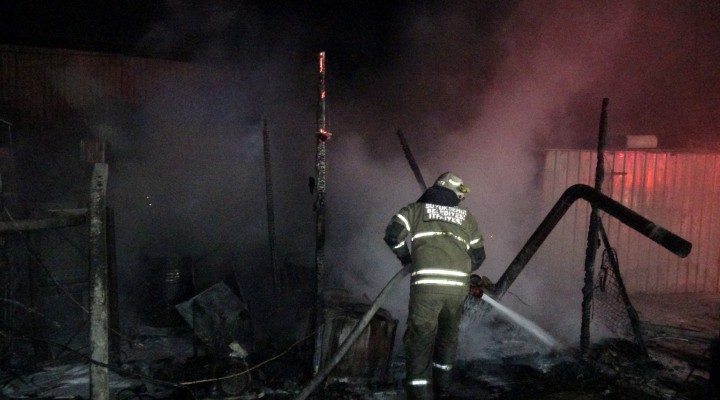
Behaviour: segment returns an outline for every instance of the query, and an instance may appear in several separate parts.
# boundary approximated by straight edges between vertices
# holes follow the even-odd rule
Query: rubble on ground
[[[606,399],[651,400],[670,399],[681,400],[710,399],[710,350],[717,333],[659,324],[657,319],[643,324],[647,355],[642,354],[631,340],[616,338],[598,340],[584,356],[571,348],[561,351],[549,351],[538,346],[538,340],[519,328],[490,317],[482,326],[489,334],[485,350],[477,354],[463,354],[455,364],[456,386],[452,394],[454,399],[510,399],[585,400]],[[267,399],[290,400],[303,390],[305,383],[310,379],[308,353],[313,344],[300,342],[288,347],[280,346],[277,341],[256,341],[243,361],[227,372],[235,375],[227,382],[215,380],[214,361],[206,352],[209,346],[198,347],[196,336],[189,325],[172,327],[139,327],[132,341],[123,343],[120,358],[111,365],[111,398],[116,399]],[[35,365],[33,370],[3,371],[1,397],[7,399],[46,398],[88,398],[88,365],[82,362],[48,363]],[[405,399],[402,385],[404,362],[401,351],[394,351],[385,379],[362,383],[341,379],[329,380],[311,395],[310,399]],[[706,325],[710,327],[718,322],[716,318]]]

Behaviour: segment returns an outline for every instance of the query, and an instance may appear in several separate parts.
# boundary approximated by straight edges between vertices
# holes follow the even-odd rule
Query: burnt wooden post
[[[91,291],[90,296],[90,353],[91,357],[90,374],[90,398],[94,400],[109,400],[109,372],[106,366],[109,362],[108,319],[108,273],[106,215],[106,188],[108,176],[108,165],[103,163],[94,163],[92,173],[88,209],[89,243],[89,260]]]
[[[325,242],[326,186],[326,142],[331,135],[326,128],[326,101],[325,78],[325,52],[320,52],[318,56],[319,79],[318,86],[318,98],[316,144],[316,161],[315,166],[316,170],[315,197],[314,207],[316,214],[316,238],[314,291],[315,295],[314,309],[315,313],[315,322],[314,329],[316,337],[315,350],[313,360],[313,374],[318,371],[321,358],[321,343],[319,329],[324,321],[321,296],[323,278],[325,274],[325,259],[324,246]]]
[[[427,191],[427,186],[417,163],[403,134],[399,128],[397,134],[401,144],[404,153],[406,158],[409,163],[417,182],[421,188],[421,192]]]
[[[589,347],[590,337],[590,323],[592,302],[594,286],[594,262],[596,257],[599,228],[600,223],[597,206],[591,203],[591,210],[587,240],[585,264],[585,274],[583,290],[582,316],[580,346],[582,355],[586,354]],[[601,193],[602,184],[604,177],[604,159],[603,155],[607,130],[607,109],[609,98],[604,98],[602,103],[599,132],[598,138],[596,171],[594,189]]]

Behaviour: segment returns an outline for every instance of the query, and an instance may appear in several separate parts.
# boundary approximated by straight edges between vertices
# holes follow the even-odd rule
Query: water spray
[[[479,300],[483,301],[497,310],[510,320],[518,325],[537,338],[542,342],[551,348],[556,349],[563,349],[565,346],[559,342],[546,331],[533,322],[487,295],[483,295]],[[474,306],[473,309],[481,309],[477,306]]]

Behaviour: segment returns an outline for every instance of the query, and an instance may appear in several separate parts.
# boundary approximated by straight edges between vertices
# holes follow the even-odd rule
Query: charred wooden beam
[[[72,226],[83,225],[86,221],[86,217],[83,213],[82,215],[61,215],[45,218],[31,219],[4,221],[0,221],[0,233],[17,232],[35,230],[59,228]]]
[[[323,324],[321,287],[325,271],[325,247],[326,193],[326,141],[331,137],[326,128],[326,100],[325,77],[325,52],[320,52],[318,56],[319,68],[318,97],[316,144],[316,180],[314,209],[316,213],[316,234],[314,294],[315,292],[314,311],[315,317],[313,330],[317,333],[317,328]],[[313,373],[318,372],[321,356],[321,340],[317,334],[313,362]]]
[[[427,190],[427,186],[417,163],[403,134],[401,130],[398,129],[397,134],[401,144],[404,154],[409,163],[415,177],[421,189],[421,193]]]
[[[582,309],[581,336],[580,341],[581,352],[584,354],[589,350],[590,340],[590,325],[592,301],[594,288],[594,266],[597,250],[596,241],[597,243],[600,221],[598,207],[591,203],[591,211],[588,229],[585,260],[584,265],[585,274],[584,279]],[[601,192],[604,175],[604,160],[603,155],[605,144],[607,129],[607,107],[610,99],[604,98],[602,103],[601,112],[599,133],[598,137],[596,171],[595,178],[595,190]]]

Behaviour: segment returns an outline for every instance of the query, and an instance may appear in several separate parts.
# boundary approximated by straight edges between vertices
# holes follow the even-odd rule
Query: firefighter
[[[406,372],[405,387],[408,399],[433,399],[434,395],[445,397],[449,389],[452,368],[458,343],[458,336],[464,301],[469,291],[470,274],[479,268],[485,258],[483,238],[472,214],[460,203],[470,190],[456,174],[447,171],[438,177],[433,186],[427,189],[417,201],[404,207],[392,218],[386,229],[384,240],[405,267],[411,263],[411,284],[407,324],[403,340],[406,356]]]

